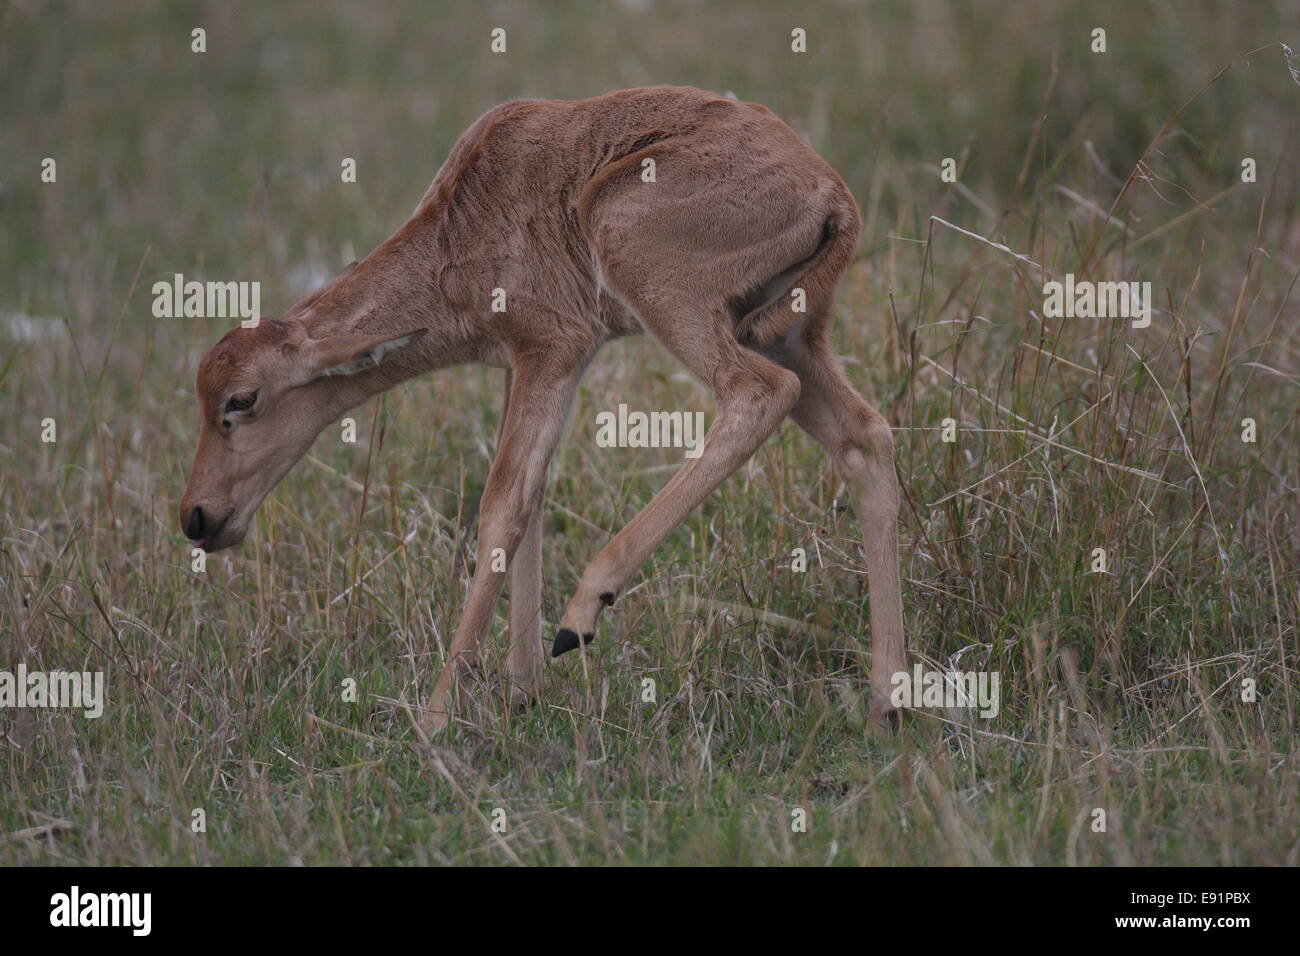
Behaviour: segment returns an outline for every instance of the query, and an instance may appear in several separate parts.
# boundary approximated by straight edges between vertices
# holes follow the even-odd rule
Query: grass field
[[[70,710],[0,709],[0,862],[7,864],[624,864],[1292,864],[1300,859],[1297,622],[1300,607],[1299,89],[1279,40],[1300,51],[1300,26],[1289,3],[940,3],[708,4],[631,1],[615,4],[3,4],[0,21],[0,668],[105,671],[109,706],[97,721]],[[697,85],[769,105],[843,174],[864,212],[862,247],[839,296],[834,342],[853,382],[893,423],[904,499],[901,539],[908,645],[913,661],[1001,675],[1001,712],[987,720],[960,709],[916,711],[892,740],[867,735],[867,588],[857,526],[822,450],[790,424],[680,528],[605,618],[589,651],[554,662],[541,703],[519,712],[502,703],[503,601],[476,709],[431,748],[420,747],[406,709],[429,693],[467,587],[479,496],[493,449],[502,373],[468,366],[413,381],[358,409],[356,445],[329,430],[262,507],[249,540],[195,575],[175,514],[195,447],[195,362],[232,322],[152,317],[150,286],[161,277],[261,281],[263,313],[272,316],[381,242],[408,217],[458,134],[488,106],[517,96],[580,97],[653,82]],[[650,341],[633,338],[607,348],[584,379],[569,437],[554,463],[544,535],[547,636],[587,561],[665,483],[681,451],[598,448],[595,414],[616,408],[713,410],[710,394]],[[1062,276],[1152,282],[1153,321],[1043,318],[1043,279]],[[790,52],[792,28],[808,30],[808,53]],[[339,181],[342,158],[357,160],[357,183]],[[507,28],[507,52],[489,52],[495,26]],[[190,52],[193,27],[206,28],[207,52]],[[57,160],[57,182],[41,182],[43,158]],[[810,555],[806,573],[790,570],[794,548]],[[1091,52],[1093,28],[1106,29],[1106,53]]]

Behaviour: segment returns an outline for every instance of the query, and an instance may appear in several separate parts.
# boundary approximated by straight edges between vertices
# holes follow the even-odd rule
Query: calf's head
[[[250,329],[240,328],[227,333],[201,360],[196,380],[200,420],[198,449],[180,505],[181,530],[196,547],[212,552],[240,543],[259,504],[308,449],[323,428],[369,393],[358,377],[420,337],[424,330],[392,336],[344,333],[313,340],[301,324],[274,320]]]

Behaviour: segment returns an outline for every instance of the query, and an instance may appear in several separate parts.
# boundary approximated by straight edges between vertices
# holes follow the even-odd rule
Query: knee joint
[[[863,450],[870,457],[878,461],[892,463],[894,454],[894,444],[891,429],[887,421],[878,416],[873,416],[863,430],[862,436]]]

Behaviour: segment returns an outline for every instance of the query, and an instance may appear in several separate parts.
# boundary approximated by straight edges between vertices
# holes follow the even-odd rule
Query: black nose
[[[187,538],[191,540],[198,540],[204,538],[205,524],[205,517],[201,507],[195,506],[189,513],[186,519],[183,530]]]

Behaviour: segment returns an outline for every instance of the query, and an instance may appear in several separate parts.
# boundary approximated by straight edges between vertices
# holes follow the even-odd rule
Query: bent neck
[[[311,339],[348,334],[394,336],[425,330],[417,340],[371,369],[327,381],[333,404],[341,413],[411,377],[453,365],[483,360],[492,349],[482,327],[467,321],[447,300],[438,282],[437,245],[433,238],[434,212],[423,208],[391,237],[341,275],[295,307],[290,321],[301,322]]]

